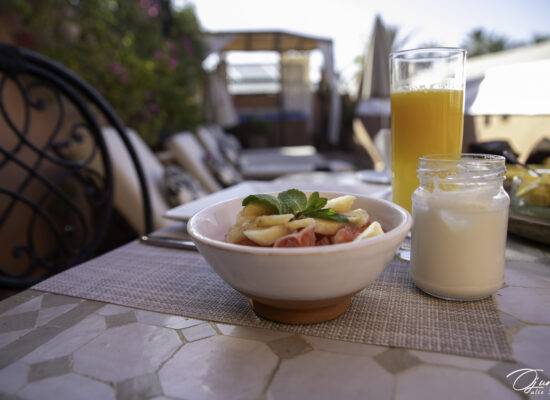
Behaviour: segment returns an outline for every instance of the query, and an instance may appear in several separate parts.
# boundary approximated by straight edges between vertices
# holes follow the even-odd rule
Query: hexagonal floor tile
[[[470,400],[476,400],[497,399],[501,400],[514,399],[522,399],[521,395],[506,387],[499,381],[482,372],[476,372],[438,366],[421,366],[405,372],[397,376],[397,382],[395,400],[421,399]]]
[[[137,323],[109,329],[73,353],[73,371],[108,382],[117,382],[156,371],[162,363],[168,359],[182,344],[176,332],[170,329],[152,326],[147,326]]]
[[[372,359],[368,357],[363,357],[330,353],[322,351],[312,351],[301,356],[288,360],[283,360],[268,390],[268,398],[276,400],[292,400],[313,399],[317,400],[328,399],[369,399],[388,400],[392,398],[394,378]]]
[[[260,396],[266,385],[278,362],[277,358],[265,343],[243,339],[218,335],[198,341],[186,344],[162,367],[158,374],[165,395],[170,397],[203,400],[218,399],[230,400],[255,398]]]

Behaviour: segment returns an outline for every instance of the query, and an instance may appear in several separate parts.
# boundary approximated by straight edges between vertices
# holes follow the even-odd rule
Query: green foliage
[[[392,51],[396,51],[404,49],[406,45],[414,35],[414,32],[410,32],[403,37],[402,31],[400,27],[395,25],[388,25],[385,27],[388,38],[389,46]]]
[[[249,119],[249,120],[245,122],[245,128],[247,132],[253,135],[264,136],[268,134],[270,126],[268,121],[263,119],[254,117]]]
[[[256,195],[250,195],[243,199],[242,206],[246,206],[251,203],[255,203],[259,204],[266,209],[275,214],[281,214],[282,206],[278,198],[274,196],[267,194],[258,194]]]
[[[550,35],[544,34],[535,34],[533,37],[533,43],[536,44],[548,41],[550,41]]]
[[[513,47],[507,37],[490,33],[481,28],[478,28],[471,31],[468,35],[466,40],[462,45],[467,51],[469,57],[501,51],[511,47]]]
[[[202,120],[202,111],[197,95],[201,89],[203,49],[199,25],[193,8],[189,6],[176,10],[171,8],[168,0],[3,0],[0,3],[0,14],[13,25],[11,31],[14,43],[36,51],[58,61],[79,75],[104,96],[127,125],[137,130],[150,145],[157,146],[163,134],[192,129]]]
[[[513,41],[504,35],[501,35],[489,32],[482,28],[476,28],[469,32],[466,39],[462,45],[468,52],[468,56],[470,57],[497,52],[523,46],[541,43],[550,40],[550,36],[543,34],[534,34],[531,40],[525,42],[519,41]]]
[[[406,44],[411,38],[414,34],[414,32],[411,32],[403,36],[402,31],[400,27],[395,25],[386,25],[385,30],[387,38],[387,41],[390,51],[398,51],[404,49]],[[354,60],[354,64],[358,69],[354,78],[355,82],[359,87],[362,77],[363,73],[363,69],[365,58],[365,54],[357,55]],[[420,46],[423,47],[429,47],[427,46]]]
[[[331,208],[324,208],[328,200],[327,198],[320,197],[318,192],[312,193],[308,199],[305,193],[297,189],[291,189],[279,193],[277,197],[267,194],[248,195],[243,201],[241,205],[246,206],[251,203],[257,203],[271,210],[277,214],[294,214],[294,218],[306,217],[319,218],[348,223],[350,222],[347,217],[341,214],[337,213]]]
[[[282,205],[282,214],[290,213],[295,214],[305,209],[308,204],[308,200],[306,194],[296,189],[289,189],[289,190],[282,192],[278,194],[278,198]],[[318,192],[317,197],[318,199]]]

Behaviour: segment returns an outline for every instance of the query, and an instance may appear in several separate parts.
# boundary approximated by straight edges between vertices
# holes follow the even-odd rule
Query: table
[[[529,395],[537,399],[550,399],[550,385],[546,386],[550,371],[550,248],[509,236],[506,252],[505,286],[494,295],[515,354],[515,363],[331,340],[270,330],[216,323],[31,290],[27,290],[0,302],[0,394],[25,399],[128,399],[143,398],[166,399],[400,399],[521,399]],[[521,371],[507,377],[511,372],[526,368],[523,378],[516,381]],[[163,234],[178,234],[179,227],[173,227]],[[539,389],[527,387],[526,379]]]

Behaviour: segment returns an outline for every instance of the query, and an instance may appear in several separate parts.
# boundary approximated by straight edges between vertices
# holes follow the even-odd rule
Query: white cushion
[[[194,134],[190,132],[182,132],[174,135],[167,141],[166,146],[172,153],[178,164],[195,177],[207,191],[211,193],[222,189],[222,187],[216,180],[205,164],[205,160],[206,152]]]
[[[137,174],[130,156],[118,134],[112,127],[103,128],[103,135],[110,153],[114,177],[114,203],[117,210],[126,220],[134,230],[140,234],[146,233],[143,215],[143,200]],[[128,136],[141,164],[149,191],[153,225],[154,230],[173,224],[162,217],[164,213],[169,208],[160,190],[160,186],[164,175],[164,168],[150,149],[134,130],[127,129]]]
[[[202,126],[197,128],[197,134],[199,141],[203,146],[206,151],[212,155],[220,157],[224,157],[220,150],[217,138],[214,135],[208,128]]]

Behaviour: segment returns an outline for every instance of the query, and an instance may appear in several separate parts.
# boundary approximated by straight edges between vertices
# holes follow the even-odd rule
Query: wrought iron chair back
[[[113,215],[113,173],[109,154],[101,130],[104,125],[112,126],[121,139],[130,155],[138,177],[144,204],[143,215],[146,231],[152,231],[150,198],[141,164],[126,134],[125,127],[106,101],[89,85],[68,69],[49,59],[31,51],[6,44],[0,44],[0,287],[19,288],[27,287],[47,277],[84,261],[94,256]],[[86,146],[86,157],[75,158],[75,146]]]

